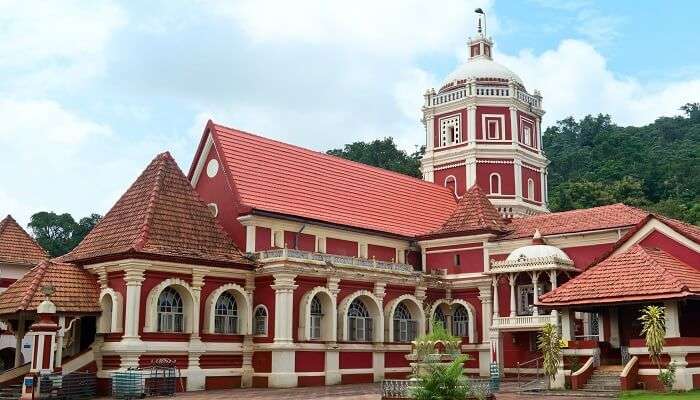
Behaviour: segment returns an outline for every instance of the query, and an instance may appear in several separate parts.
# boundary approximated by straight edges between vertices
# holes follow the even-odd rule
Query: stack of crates
[[[114,398],[126,400],[139,399],[145,397],[144,382],[143,371],[135,369],[130,369],[122,372],[115,372],[112,377],[112,393]]]

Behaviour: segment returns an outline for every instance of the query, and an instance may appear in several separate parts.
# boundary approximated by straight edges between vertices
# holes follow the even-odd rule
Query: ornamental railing
[[[546,256],[544,257],[528,258],[520,260],[510,261],[506,260],[500,261],[491,260],[490,273],[504,272],[511,272],[532,270],[553,269],[570,270],[574,269],[574,263],[570,260],[565,259],[555,256]]]
[[[382,399],[411,399],[411,388],[417,384],[418,381],[393,379],[386,379],[382,381]],[[466,381],[470,392],[470,398],[490,398],[493,392],[493,383],[491,379],[485,378],[473,378],[469,377]]]
[[[285,259],[297,261],[328,264],[339,267],[348,267],[371,268],[396,272],[409,273],[416,273],[412,265],[400,263],[381,261],[374,259],[368,259],[356,257],[327,254],[291,249],[283,248],[263,251],[256,253],[256,258],[262,262],[268,262],[280,259]]]
[[[472,83],[460,88],[445,92],[446,93],[431,94],[428,99],[427,106],[435,106],[445,104],[461,100],[467,97],[475,96],[480,97],[511,97],[535,109],[541,109],[541,97],[529,94],[525,91],[509,86],[483,85],[477,85]]]
[[[530,315],[528,316],[498,317],[493,319],[493,327],[502,329],[513,328],[533,328],[540,327],[548,323],[555,324],[557,323],[555,315]]]

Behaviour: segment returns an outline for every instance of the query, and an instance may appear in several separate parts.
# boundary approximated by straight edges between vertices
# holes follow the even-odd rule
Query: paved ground
[[[345,385],[325,387],[280,389],[238,389],[192,393],[180,393],[174,399],[230,400],[234,399],[257,400],[303,400],[310,399],[319,400],[323,399],[334,400],[380,400],[381,396],[377,393],[381,390],[377,384],[362,384],[358,385]],[[500,393],[496,395],[496,400],[515,400],[519,399],[530,400],[583,400],[586,398],[579,396],[560,396],[520,395],[516,393]]]

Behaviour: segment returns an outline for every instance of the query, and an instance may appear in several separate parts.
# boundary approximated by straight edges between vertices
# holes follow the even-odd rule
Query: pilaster
[[[128,263],[121,266],[125,274],[124,278],[126,285],[126,293],[124,323],[124,331],[123,340],[127,342],[135,341],[140,342],[139,328],[141,295],[141,291],[142,283],[145,279],[144,274],[145,268],[147,264],[143,263]]]
[[[275,321],[275,332],[272,353],[272,370],[269,377],[269,386],[278,388],[293,387],[297,385],[297,376],[295,373],[295,353],[293,343],[292,329],[293,323],[293,292],[298,287],[295,283],[296,274],[279,273],[273,275],[274,279],[274,283],[271,287],[275,292],[275,311],[274,315]]]
[[[490,333],[491,322],[492,312],[492,288],[489,286],[480,286],[479,289],[479,295],[478,297],[481,302],[482,310],[481,314],[482,318],[482,342],[484,343],[488,342]]]

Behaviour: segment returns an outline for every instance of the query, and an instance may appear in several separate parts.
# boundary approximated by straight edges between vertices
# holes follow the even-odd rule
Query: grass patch
[[[662,393],[647,391],[642,391],[636,390],[634,391],[626,391],[621,394],[620,399],[639,400],[673,399],[694,400],[700,400],[700,391],[696,390],[687,392],[678,392]]]

